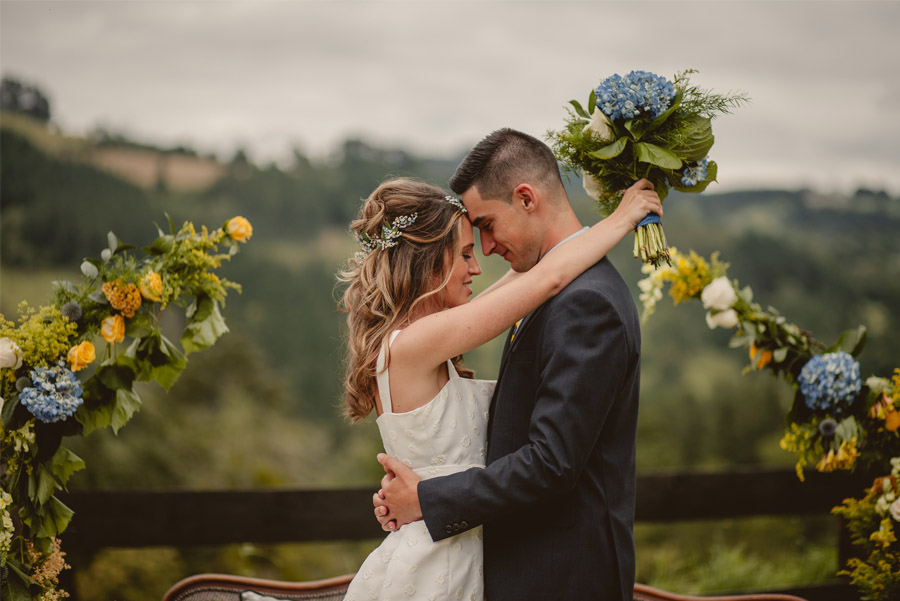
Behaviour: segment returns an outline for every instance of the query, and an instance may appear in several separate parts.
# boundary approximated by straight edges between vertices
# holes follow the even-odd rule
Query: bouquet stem
[[[659,267],[664,261],[671,266],[670,256],[665,236],[658,215],[650,214],[636,226],[633,256],[639,258],[645,263],[650,263],[655,267]]]

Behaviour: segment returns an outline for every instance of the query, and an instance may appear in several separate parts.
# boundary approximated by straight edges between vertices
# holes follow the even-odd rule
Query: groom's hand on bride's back
[[[423,519],[417,493],[417,486],[420,479],[409,467],[390,456],[382,453],[377,456],[385,471],[380,490],[373,496],[374,514],[385,531],[392,531],[408,523]]]

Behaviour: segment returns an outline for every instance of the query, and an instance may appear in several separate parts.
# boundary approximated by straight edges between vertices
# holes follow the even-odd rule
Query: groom
[[[378,455],[387,473],[374,499],[376,516],[387,530],[422,518],[435,541],[483,524],[485,594],[489,601],[567,599],[632,600],[635,564],[633,525],[635,494],[635,448],[640,362],[640,333],[637,312],[627,285],[606,257],[513,327],[505,347],[489,419],[486,467],[422,481],[403,464],[386,455]],[[557,245],[584,231],[570,206],[552,150],[534,137],[504,128],[487,135],[462,162],[450,182],[479,232],[484,255],[499,254],[518,272],[528,270]],[[642,179],[625,194],[655,194],[650,183]]]

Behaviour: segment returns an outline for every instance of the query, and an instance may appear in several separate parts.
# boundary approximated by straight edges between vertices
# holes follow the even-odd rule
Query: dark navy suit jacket
[[[484,528],[485,592],[489,601],[566,599],[631,600],[634,581],[635,440],[638,409],[640,358],[640,333],[637,312],[627,285],[606,257],[521,322],[513,341],[504,351],[489,422],[487,467],[419,482],[418,493],[424,519],[434,541],[482,524]]]

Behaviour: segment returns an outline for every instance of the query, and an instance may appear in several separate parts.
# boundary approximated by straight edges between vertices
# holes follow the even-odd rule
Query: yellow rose
[[[769,350],[761,350],[753,344],[751,345],[749,353],[751,361],[754,365],[756,369],[761,369],[771,361],[773,357],[773,352]]]
[[[148,300],[155,302],[160,302],[164,289],[161,276],[154,271],[150,270],[139,280],[139,287],[141,295]]]
[[[95,350],[93,345],[90,341],[85,341],[71,348],[68,353],[67,359],[71,366],[72,371],[79,371],[95,360]]]
[[[243,242],[249,239],[252,235],[252,227],[249,221],[245,218],[240,216],[236,216],[227,221],[225,228],[229,236],[233,239],[239,242]]]
[[[101,325],[101,335],[109,343],[121,342],[124,338],[125,328],[125,324],[123,316],[119,314],[115,314],[102,320]]]
[[[890,432],[897,431],[900,426],[900,411],[895,410],[888,414],[885,420],[885,428]]]

